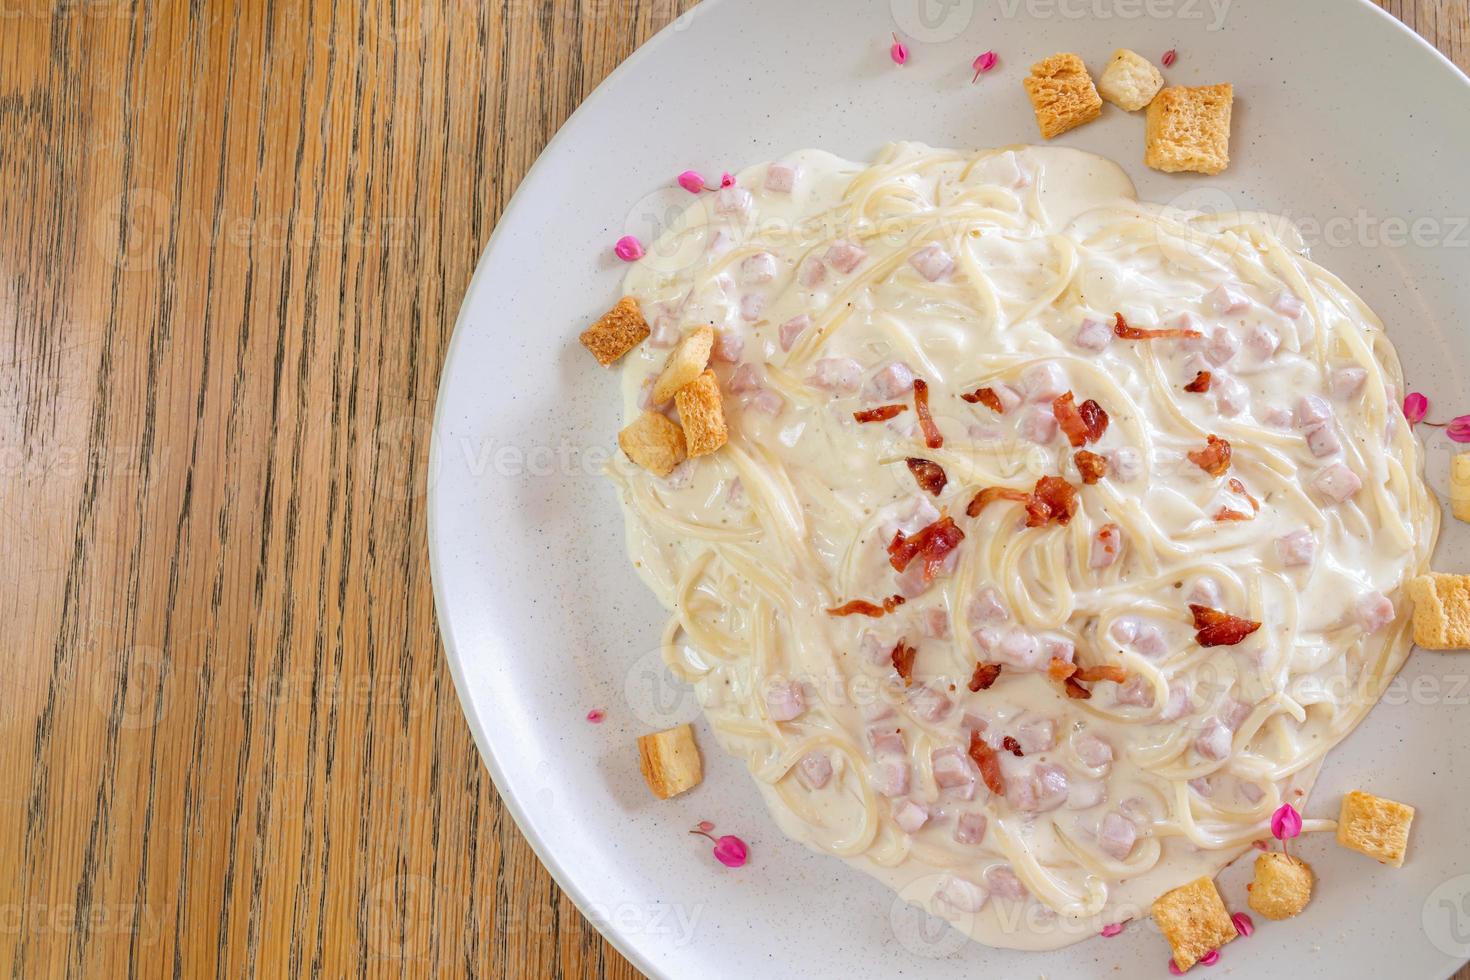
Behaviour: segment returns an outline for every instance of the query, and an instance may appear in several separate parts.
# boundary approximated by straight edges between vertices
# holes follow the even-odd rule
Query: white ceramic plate
[[[1146,198],[1200,208],[1261,208],[1297,218],[1320,261],[1363,294],[1389,325],[1413,385],[1436,401],[1432,417],[1470,412],[1470,181],[1470,81],[1419,38],[1364,0],[709,0],[636,53],[589,98],[548,147],[507,210],[470,286],[442,377],[429,479],[431,551],[439,618],[464,710],[500,793],[553,876],[634,963],[656,977],[1166,976],[1167,946],[1148,922],[1050,954],[1017,954],[964,943],[945,927],[926,930],[875,880],[780,837],[741,763],[722,754],[707,734],[704,785],[669,803],[652,800],[636,769],[635,735],[697,716],[695,701],[664,675],[656,650],[664,614],[628,567],[615,491],[598,473],[620,423],[615,382],[575,343],[576,334],[618,296],[623,269],[609,248],[626,231],[651,241],[666,213],[689,202],[671,179],[688,166],[713,175],[812,145],[863,160],[893,138],[972,148],[1038,140],[1020,81],[1030,63],[1055,51],[1078,51],[1097,70],[1117,46],[1154,56],[1178,48],[1170,84],[1236,84],[1233,167],[1220,178],[1160,175],[1142,167],[1143,119],[1115,110],[1059,141],[1119,160]],[[1333,816],[1341,792],[1354,784],[1419,806],[1407,867],[1393,871],[1317,838],[1299,847],[1319,875],[1318,894],[1304,915],[1228,946],[1220,968],[1243,976],[1443,978],[1470,954],[1470,836],[1464,832],[1470,774],[1470,657],[1417,652],[1387,699],[1328,761],[1308,813]],[[687,829],[702,818],[750,841],[754,858],[743,870],[725,870]],[[1468,528],[1449,521],[1437,565],[1463,571]],[[1432,485],[1445,497],[1450,442],[1427,429]],[[972,86],[968,63],[987,48],[1000,53],[1000,68]],[[905,34],[912,60],[901,70],[888,61],[889,31]],[[1227,898],[1242,906],[1247,860],[1225,875]],[[593,706],[609,713],[601,727],[583,720]]]

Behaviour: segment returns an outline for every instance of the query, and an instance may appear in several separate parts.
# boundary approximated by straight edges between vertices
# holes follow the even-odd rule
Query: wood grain
[[[517,183],[557,127],[611,69],[693,0],[379,0],[279,3],[0,0],[0,533],[8,662],[0,720],[0,962],[13,977],[159,975],[637,977],[551,883],[502,807],[473,747],[439,651],[426,554],[423,473],[439,366],[474,263]],[[1384,5],[1467,66],[1466,0],[1385,0]]]

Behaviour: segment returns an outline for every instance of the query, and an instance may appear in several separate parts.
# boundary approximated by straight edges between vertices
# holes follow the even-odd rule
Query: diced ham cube
[[[737,185],[732,185],[719,190],[715,197],[715,212],[720,215],[729,216],[742,216],[748,213],[753,205],[753,197],[748,190]]]
[[[1231,331],[1224,327],[1216,329],[1211,335],[1209,342],[1205,350],[1205,357],[1215,366],[1223,365],[1232,359],[1239,350],[1239,341]]]
[[[881,542],[885,547],[901,530],[906,536],[910,536],[940,519],[940,513],[926,496],[916,495],[907,499],[887,506],[883,511],[883,518],[879,523],[879,531]]]
[[[953,703],[946,695],[927,686],[913,688],[908,697],[909,705],[915,716],[925,721],[932,723],[939,721],[952,709]]]
[[[650,375],[644,379],[641,384],[638,402],[639,407],[646,411],[656,411],[664,406],[654,405],[652,398],[653,389],[657,375]]]
[[[1362,481],[1350,468],[1339,462],[1326,467],[1319,472],[1313,481],[1313,486],[1323,497],[1332,502],[1341,503],[1355,495],[1362,488]]]
[[[829,247],[824,256],[826,263],[842,274],[851,274],[867,257],[867,251],[859,245],[850,241],[843,240],[835,243]]]
[[[903,397],[913,389],[914,376],[910,368],[903,362],[894,361],[885,365],[876,372],[871,381],[872,390],[878,400],[889,401]]]
[[[920,625],[925,637],[936,639],[947,639],[950,634],[950,622],[947,610],[942,606],[937,605],[925,608],[920,614]]]
[[[1223,606],[1222,593],[1219,583],[1211,577],[1203,576],[1194,582],[1188,599],[1192,603],[1218,609]]]
[[[785,402],[781,395],[774,391],[767,389],[756,392],[745,404],[750,410],[773,416],[779,415],[784,409]]]
[[[799,765],[800,771],[808,785],[816,789],[820,789],[826,786],[834,772],[830,757],[824,752],[812,751],[801,758]]]
[[[1056,738],[1056,722],[1048,718],[1032,718],[1028,717],[1016,726],[1015,737],[1023,752],[1030,754],[1038,754],[1051,748]]]
[[[1048,361],[1035,365],[1023,373],[1021,380],[1026,399],[1034,403],[1045,403],[1049,415],[1051,403],[1069,390],[1069,384],[1065,373],[1057,363]]]
[[[727,494],[727,501],[731,506],[740,507],[745,505],[746,497],[742,480],[737,476],[730,482]]]
[[[1065,769],[1058,765],[1045,763],[1036,766],[1033,772],[1032,781],[1034,785],[1036,808],[1040,813],[1056,809],[1066,802],[1069,790],[1069,779]]]
[[[1011,868],[1005,865],[998,865],[989,869],[984,876],[991,894],[998,898],[1013,900],[1021,900],[1027,897],[1028,891]]]
[[[767,191],[779,193],[790,193],[793,189],[799,175],[799,169],[792,165],[780,163],[773,163],[767,169],[764,186]]]
[[[763,251],[749,256],[743,260],[740,268],[741,284],[748,286],[753,286],[768,283],[775,279],[777,274],[777,262],[775,256],[769,252]]]
[[[1100,569],[1112,566],[1117,560],[1120,554],[1122,545],[1122,533],[1119,525],[1110,523],[1100,528],[1093,536],[1089,565],[1093,569]]]
[[[1071,780],[1065,807],[1070,810],[1086,810],[1098,805],[1105,801],[1107,796],[1107,785],[1102,779],[1081,778]]]
[[[1299,318],[1305,310],[1305,304],[1292,293],[1285,291],[1280,291],[1272,301],[1271,308],[1276,312],[1291,319]]]
[[[1073,739],[1073,749],[1080,760],[1089,767],[1096,769],[1110,764],[1114,758],[1114,752],[1110,743],[1089,732],[1085,732],[1080,734]]]
[[[969,845],[978,844],[983,841],[988,823],[986,816],[981,813],[963,813],[958,816],[954,836],[956,842]]]
[[[882,723],[868,726],[866,733],[869,744],[875,756],[896,755],[903,754],[906,750],[906,745],[902,734],[893,723]]]
[[[996,630],[987,627],[974,630],[972,636],[982,653],[988,656],[993,654],[1001,642],[1001,634]]]
[[[1336,370],[1332,376],[1332,389],[1334,397],[1344,400],[1350,400],[1357,397],[1364,388],[1368,374],[1364,369],[1357,367],[1347,367]]]
[[[960,552],[956,550],[948,553],[932,573],[932,578],[926,570],[926,563],[919,560],[912,561],[906,569],[895,577],[896,591],[906,599],[912,599],[925,593],[941,578],[951,573],[957,565]]]
[[[1268,359],[1276,352],[1280,345],[1280,339],[1276,332],[1264,324],[1256,324],[1247,333],[1245,342],[1248,349],[1258,358],[1262,360]]]
[[[862,705],[860,713],[865,721],[871,723],[891,718],[896,715],[896,710],[889,702],[881,700],[873,700]],[[881,650],[883,657],[887,658],[891,649],[891,644],[882,642],[873,632],[864,632],[861,642],[865,657],[870,640],[875,649]]]
[[[707,245],[707,254],[712,258],[717,258],[730,251],[734,244],[734,240],[723,231],[716,231]]]
[[[932,768],[936,784],[942,789],[958,789],[973,788],[977,774],[975,768],[965,754],[964,750],[957,746],[949,746],[932,751],[931,756]]]
[[[1117,812],[1110,812],[1103,819],[1099,827],[1098,838],[1099,848],[1106,854],[1120,861],[1125,860],[1131,852],[1137,840],[1137,829],[1132,820]]]
[[[1086,318],[1081,324],[1074,339],[1074,344],[1081,349],[1093,352],[1100,352],[1107,348],[1113,339],[1113,331],[1109,325],[1096,319]]]
[[[991,386],[1002,405],[1003,412],[1012,412],[1023,400],[1020,390],[1004,382]]]
[[[975,623],[989,623],[1004,622],[1010,620],[1010,613],[997,588],[992,585],[986,585],[974,596],[967,607],[967,616]]]
[[[1002,638],[995,654],[1000,663],[1022,669],[1038,669],[1043,666],[1043,658],[1041,646],[1033,636],[1019,629],[1011,629]]]
[[[910,782],[910,770],[907,761],[901,758],[887,758],[877,763],[874,769],[873,786],[880,794],[890,798],[900,797],[908,793]]]
[[[852,358],[838,357],[820,359],[813,364],[813,369],[807,380],[808,385],[836,393],[851,393],[857,391],[861,384],[863,370],[861,364]]]
[[[779,328],[779,341],[782,350],[789,352],[799,335],[811,326],[811,318],[805,314],[801,314],[783,323]]]
[[[1298,429],[1306,430],[1314,428],[1333,418],[1333,411],[1325,399],[1315,395],[1303,395],[1298,402],[1295,414],[1295,423]]]
[[[1115,481],[1124,483],[1133,481],[1141,475],[1142,469],[1141,455],[1137,450],[1130,447],[1121,447],[1106,454],[1109,462],[1108,472],[1109,477]]]
[[[904,799],[893,806],[893,817],[896,824],[907,833],[915,833],[927,822],[929,815],[927,808],[911,800]]]
[[[1203,797],[1209,797],[1213,795],[1214,789],[1213,785],[1208,777],[1198,777],[1188,781],[1188,785],[1197,793]]]
[[[1206,295],[1205,301],[1216,314],[1224,315],[1238,312],[1245,309],[1249,306],[1250,300],[1236,283],[1223,283]]]
[[[1118,643],[1124,645],[1131,644],[1137,636],[1140,624],[1137,620],[1131,617],[1121,617],[1113,622],[1109,632],[1111,637]]]
[[[693,480],[693,467],[688,459],[680,464],[665,478],[664,482],[670,489],[677,490],[684,489],[691,485]]]
[[[758,293],[750,293],[741,297],[740,306],[740,317],[747,322],[752,322],[759,320],[764,311],[766,303],[766,297]]]
[[[1070,663],[1074,662],[1076,650],[1074,642],[1069,639],[1054,637],[1047,637],[1043,639],[1044,653],[1047,662],[1056,659]]]
[[[773,684],[767,689],[765,697],[768,713],[773,721],[782,722],[790,721],[800,716],[806,709],[805,694],[799,680],[790,682]]]
[[[670,348],[676,345],[682,336],[677,324],[677,320],[671,316],[666,315],[655,318],[648,341],[650,346],[661,349]]]
[[[946,875],[937,888],[935,897],[938,902],[962,913],[975,913],[982,910],[988,899],[988,894],[979,886],[963,878],[950,875]]]
[[[1291,427],[1293,423],[1293,413],[1288,409],[1282,406],[1267,406],[1261,414],[1261,421],[1266,424],[1279,429],[1285,429]]]
[[[1141,654],[1150,657],[1159,657],[1167,652],[1167,642],[1161,629],[1155,625],[1150,624],[1141,626],[1134,642],[1135,649]]]
[[[733,330],[722,330],[717,332],[711,355],[712,360],[727,363],[738,363],[744,351],[744,338],[738,333]]]
[[[1195,706],[1189,695],[1188,688],[1181,684],[1171,684],[1169,690],[1169,696],[1160,716],[1163,721],[1175,721],[1195,711]]]
[[[1019,429],[1021,437],[1040,445],[1048,444],[1056,439],[1059,429],[1059,425],[1053,413],[1049,409],[1033,408],[1021,421]]]
[[[733,394],[742,394],[757,391],[764,387],[764,374],[757,365],[750,363],[744,363],[739,366],[732,375],[727,389]]]
[[[1238,789],[1243,797],[1253,804],[1259,803],[1264,797],[1264,792],[1258,784],[1247,782],[1242,782],[1238,784]]]
[[[1236,378],[1220,373],[1213,379],[1210,390],[1214,398],[1217,411],[1223,416],[1230,417],[1238,416],[1248,407],[1250,400],[1250,389]]]
[[[1168,327],[1175,329],[1184,330],[1204,334],[1204,323],[1200,318],[1191,312],[1186,311],[1179,314]],[[1186,349],[1197,350],[1203,346],[1203,339],[1190,339],[1185,342]]]
[[[909,259],[910,263],[920,275],[930,282],[935,282],[950,275],[954,267],[954,260],[947,251],[938,244],[930,244],[915,252]]]
[[[1238,730],[1240,726],[1249,717],[1253,710],[1251,705],[1228,697],[1222,704],[1219,715],[1220,719],[1232,733]]]
[[[1335,454],[1342,449],[1340,440],[1332,424],[1325,423],[1307,431],[1305,436],[1308,447],[1312,454],[1319,458]]]
[[[1114,704],[1142,707],[1152,707],[1155,700],[1155,694],[1153,686],[1142,677],[1134,675],[1125,684],[1117,686],[1114,693]]]
[[[823,263],[815,258],[809,258],[801,266],[798,273],[798,280],[802,286],[808,289],[814,289],[825,281],[827,274],[827,268]]]
[[[1396,613],[1392,601],[1381,592],[1373,591],[1360,596],[1354,603],[1354,610],[1359,623],[1364,631],[1370,633],[1378,631],[1395,619]]]
[[[1232,732],[1219,718],[1210,718],[1205,723],[1194,744],[1196,750],[1202,757],[1216,761],[1225,760],[1232,752]]]
[[[965,734],[971,731],[984,732],[989,728],[989,720],[983,715],[967,710],[962,715],[960,725],[960,731]]]

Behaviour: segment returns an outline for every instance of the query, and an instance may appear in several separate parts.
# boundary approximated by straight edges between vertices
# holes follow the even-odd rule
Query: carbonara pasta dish
[[[866,166],[812,150],[751,169],[690,207],[626,279],[653,332],[622,368],[625,417],[676,412],[657,383],[670,352],[697,331],[709,331],[709,368],[721,399],[729,440],[660,477],[620,457],[611,468],[626,508],[629,555],[671,613],[664,640],[669,668],[695,688],[714,736],[746,764],[783,831],[812,847],[847,860],[986,944],[1022,949],[1057,948],[1141,912],[1161,892],[1221,868],[1263,836],[1278,805],[1303,801],[1326,754],[1361,721],[1409,653],[1405,581],[1427,569],[1440,518],[1421,476],[1420,450],[1398,408],[1403,382],[1381,320],[1341,281],[1312,262],[1286,222],[1251,213],[1198,214],[1141,203],[1118,166],[1078,150],[1015,147],[970,154],[895,143]]]

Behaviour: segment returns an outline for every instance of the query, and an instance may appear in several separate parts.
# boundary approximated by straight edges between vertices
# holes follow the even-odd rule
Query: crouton
[[[1451,460],[1450,475],[1450,497],[1453,516],[1460,521],[1470,522],[1470,452],[1456,454]]]
[[[1233,88],[1230,84],[1202,87],[1170,87],[1162,89],[1148,106],[1146,121],[1146,164],[1154,169],[1166,172],[1188,171],[1216,175],[1228,167]]]
[[[1049,140],[1079,126],[1097,119],[1101,112],[1102,102],[1082,58],[1070,53],[1058,53],[1033,65],[1030,74],[1023,82],[1037,119],[1041,135]]]
[[[1186,971],[1202,957],[1236,938],[1237,931],[1212,879],[1205,876],[1167,892],[1153,902],[1151,914],[1173,949],[1173,959],[1180,971]]]
[[[706,371],[678,390],[675,399],[690,457],[696,457],[716,451],[728,441],[728,431],[724,417],[721,395],[716,377],[712,371]]]
[[[708,365],[714,342],[714,332],[711,326],[701,325],[685,335],[670,353],[661,372],[654,385],[651,395],[654,404],[662,405],[674,397],[675,393],[700,375]]]
[[[691,725],[684,724],[671,729],[638,737],[639,767],[651,791],[660,799],[667,799],[692,789],[702,781],[702,763]]]
[[[1145,108],[1155,97],[1163,85],[1163,77],[1157,68],[1147,59],[1129,49],[1118,49],[1113,55],[1097,83],[1097,89],[1102,98],[1127,111],[1132,112]]]
[[[1281,920],[1293,917],[1304,909],[1310,900],[1314,877],[1309,865],[1284,853],[1268,852],[1257,855],[1254,870],[1254,879],[1249,889],[1248,902],[1250,909],[1269,919]]]
[[[580,335],[579,339],[582,345],[591,352],[603,367],[609,366],[635,347],[650,335],[650,330],[643,316],[638,302],[634,297],[626,296]]]
[[[655,412],[645,412],[618,434],[618,444],[634,463],[660,477],[668,476],[687,456],[685,435],[681,428],[663,415]]]
[[[1470,649],[1470,575],[1456,575],[1433,572],[1410,579],[1407,592],[1414,603],[1413,620],[1413,639],[1416,644],[1426,649],[1437,650]]]
[[[1398,867],[1402,866],[1405,856],[1409,831],[1415,812],[1412,806],[1380,798],[1361,791],[1352,791],[1344,796],[1337,830],[1337,841],[1341,846],[1358,851],[1383,863]]]

